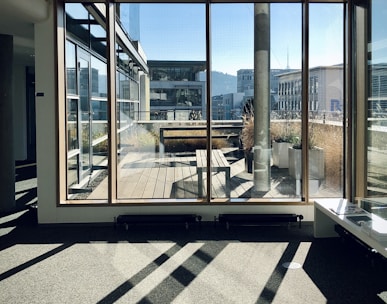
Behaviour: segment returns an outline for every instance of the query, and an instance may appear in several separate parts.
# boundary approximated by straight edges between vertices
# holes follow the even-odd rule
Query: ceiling
[[[15,62],[22,63],[30,65],[34,65],[34,24],[45,20],[48,16],[48,10],[51,0],[0,0],[0,34],[9,35],[13,35],[14,47],[14,58]]]

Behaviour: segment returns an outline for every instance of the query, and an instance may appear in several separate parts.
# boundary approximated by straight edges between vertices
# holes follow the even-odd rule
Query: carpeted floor
[[[290,227],[232,227],[229,231],[212,223],[203,223],[201,227],[193,227],[188,230],[181,226],[163,226],[131,227],[129,231],[111,226],[74,225],[70,226],[38,226],[36,218],[36,177],[27,173],[35,168],[19,171],[16,188],[18,212],[0,216],[0,303],[145,303],[225,303],[314,303],[341,303],[362,304],[387,303],[387,261],[374,256],[347,241],[337,239],[313,239],[313,226],[305,222],[300,230],[297,225]]]
[[[37,226],[36,221],[36,210],[31,208],[10,217],[3,217],[0,226],[0,303],[205,303],[387,303],[387,268],[383,260],[367,258],[362,250],[338,239],[313,239],[311,225],[305,224],[301,227],[233,227],[228,231],[222,227],[206,224],[186,230],[182,226],[146,227],[133,227],[128,231],[110,226]]]

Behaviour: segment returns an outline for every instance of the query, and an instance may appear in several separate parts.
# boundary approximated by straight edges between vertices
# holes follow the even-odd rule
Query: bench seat
[[[218,149],[212,150],[211,163],[211,172],[225,172],[225,188],[226,196],[230,198],[230,175],[231,167],[229,163],[225,157],[222,151]],[[207,150],[196,150],[196,157],[198,180],[198,196],[203,198],[203,172],[207,172]]]

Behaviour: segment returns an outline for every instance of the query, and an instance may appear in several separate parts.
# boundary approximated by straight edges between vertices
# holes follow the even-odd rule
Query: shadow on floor
[[[95,252],[95,244],[102,244],[105,251],[93,256],[108,264],[112,263],[119,244],[137,244],[150,245],[158,243],[174,243],[171,247],[141,269],[130,278],[115,285],[95,303],[113,303],[126,295],[178,254],[182,248],[200,243],[201,247],[190,256],[164,279],[153,287],[139,303],[169,303],[173,301],[196,281],[222,254],[229,245],[244,252],[238,245],[253,245],[263,251],[277,244],[285,248],[269,273],[265,273],[265,264],[272,261],[275,252],[262,256],[262,266],[255,275],[268,278],[263,288],[256,296],[256,303],[271,303],[287,294],[289,300],[282,303],[310,303],[307,298],[314,299],[310,284],[324,296],[324,301],[313,303],[360,303],[387,303],[387,270],[386,261],[354,245],[338,238],[330,239],[314,239],[313,234],[313,226],[307,222],[300,227],[266,226],[233,227],[229,230],[212,222],[203,223],[186,230],[183,225],[147,226],[133,226],[127,231],[112,224],[106,225],[85,224],[79,225],[37,225],[36,207],[26,206],[22,210],[0,217],[0,260],[4,271],[0,272],[0,279],[3,283],[12,282],[16,287],[18,281],[24,285],[23,289],[18,289],[21,300],[23,294],[28,294],[32,303],[38,303],[40,298],[47,301],[46,294],[37,292],[34,272],[42,268],[49,281],[61,280],[61,291],[70,290],[72,281],[60,278],[68,276],[68,272],[58,273],[59,265],[49,262],[56,259],[82,268],[81,257],[90,251]],[[283,267],[285,263],[295,260],[302,248],[307,248],[301,270],[307,275],[297,277],[297,271]],[[31,244],[38,248],[50,245],[48,250],[29,259],[17,263],[18,257],[31,250]],[[92,268],[85,269],[85,277],[93,278],[105,264],[94,262]],[[93,280],[93,290],[106,289],[103,281]],[[91,299],[86,297],[88,288],[79,294],[78,301],[86,303]],[[286,278],[295,276],[300,280],[296,282],[290,282],[292,289],[286,290],[285,286],[290,286]],[[301,294],[306,297],[292,302],[290,295]],[[62,293],[63,304],[70,302],[70,294]],[[107,277],[117,275],[114,267],[106,272]],[[218,272],[227,273],[227,264]],[[78,257],[75,262],[70,260],[73,255]],[[234,277],[236,273],[228,273],[228,277]]]

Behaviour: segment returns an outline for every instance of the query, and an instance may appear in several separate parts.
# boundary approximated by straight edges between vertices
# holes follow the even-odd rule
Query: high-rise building
[[[137,3],[121,3],[117,5],[117,12],[118,16],[123,28],[127,33],[131,40],[136,41],[140,41],[140,5]]]

